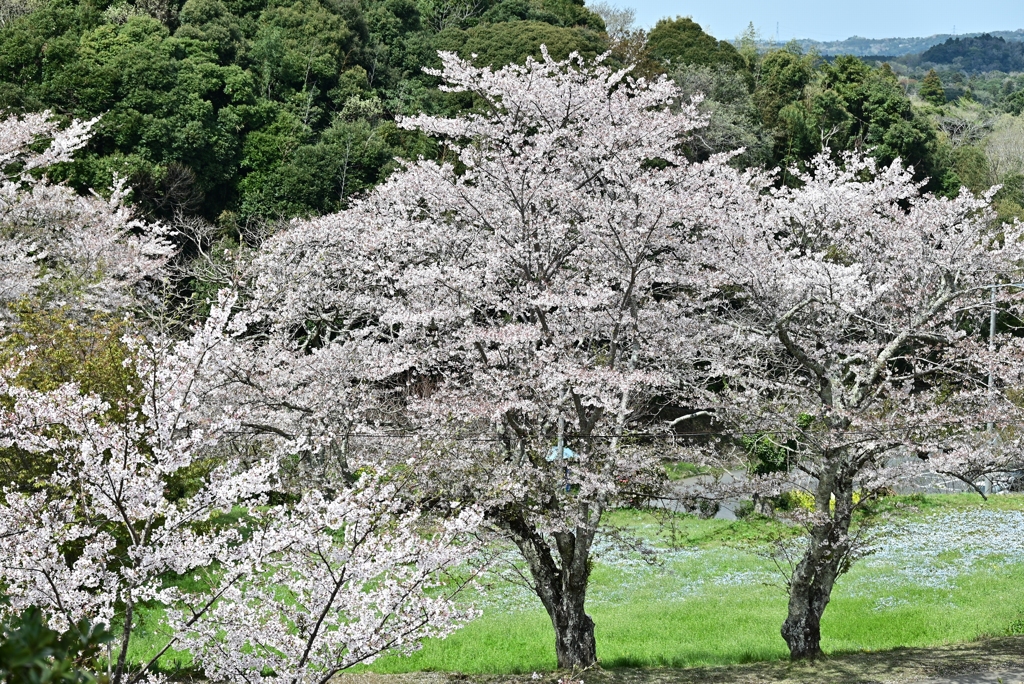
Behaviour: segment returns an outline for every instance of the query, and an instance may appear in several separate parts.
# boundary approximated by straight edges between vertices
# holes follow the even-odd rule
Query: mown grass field
[[[766,552],[776,540],[794,540],[794,530],[763,518],[736,521],[702,520],[687,515],[659,515],[628,510],[611,513],[607,522],[655,548],[654,563],[608,539],[600,541],[588,596],[589,611],[596,623],[598,654],[603,667],[688,667],[779,660],[788,654],[778,631],[787,609],[782,575]],[[839,582],[823,622],[823,646],[828,653],[850,653],[967,642],[982,637],[1024,632],[1024,495],[996,496],[985,502],[975,495],[892,497],[877,506],[876,527],[880,529],[874,552],[860,561]],[[438,671],[477,674],[527,674],[555,669],[552,627],[538,600],[526,590],[502,579],[498,568],[485,581],[487,592],[464,596],[483,610],[483,616],[444,640],[432,641],[410,657],[385,657],[368,668],[379,673]],[[131,658],[139,663],[164,643],[157,632],[160,610],[146,613],[154,632],[135,642]],[[188,653],[170,653],[160,661],[164,671],[190,665]]]
[[[596,623],[599,658],[603,667],[684,667],[727,664],[780,659],[788,653],[778,631],[787,609],[781,576],[771,560],[759,554],[773,538],[786,536],[785,528],[765,520],[731,522],[678,516],[674,531],[660,525],[650,515],[622,511],[611,516],[612,522],[640,534],[660,546],[661,564],[650,566],[630,555],[603,548],[591,580],[589,611]],[[952,495],[889,500],[884,507],[900,521],[878,540],[879,551],[861,560],[839,583],[823,622],[823,648],[831,654],[966,642],[987,635],[1001,635],[1024,630],[1024,496],[997,496],[984,503],[978,496]],[[446,640],[431,642],[409,658],[383,658],[370,668],[383,673],[437,670],[471,673],[527,673],[555,668],[552,627],[538,601],[526,593],[504,590],[479,598],[484,615]]]

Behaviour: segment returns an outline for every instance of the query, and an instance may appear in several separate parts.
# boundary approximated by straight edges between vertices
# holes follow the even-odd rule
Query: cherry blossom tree
[[[548,57],[492,72],[442,52],[442,90],[472,94],[478,103],[476,113],[453,119],[425,115],[402,120],[400,126],[425,131],[443,141],[446,162],[414,161],[347,212],[298,223],[269,241],[256,265],[258,274],[252,308],[238,323],[298,359],[280,368],[317,367],[301,385],[302,402],[290,402],[292,425],[334,422],[332,437],[380,439],[358,459],[402,455],[403,467],[420,474],[428,497],[477,503],[490,524],[517,545],[555,630],[559,667],[587,667],[597,661],[593,622],[584,609],[592,546],[602,513],[622,495],[654,491],[661,481],[654,448],[638,436],[666,429],[658,415],[664,404],[691,401],[701,393],[692,380],[703,336],[684,293],[700,275],[688,267],[695,227],[711,222],[721,203],[710,190],[719,173],[732,174],[722,156],[694,166],[679,153],[678,142],[701,122],[692,103],[675,103],[677,89],[665,79],[652,82],[573,56],[559,63]],[[317,382],[344,390],[311,390]]]
[[[1008,490],[1016,485],[1024,466],[1024,445],[1020,431],[1024,421],[1024,409],[1021,405],[1019,392],[1024,383],[1024,346],[1011,327],[1007,334],[998,334],[997,306],[1007,314],[1020,319],[1021,297],[1012,291],[990,300],[988,340],[984,342],[975,336],[961,340],[955,349],[973,362],[969,365],[962,360],[958,367],[971,369],[970,373],[962,373],[956,393],[946,393],[940,404],[919,419],[927,424],[941,425],[943,429],[922,431],[917,444],[918,453],[925,457],[921,466],[931,473],[954,478],[986,498],[990,493]]]
[[[448,573],[465,562],[470,535],[479,524],[480,513],[471,507],[430,525],[405,507],[397,485],[367,476],[330,498],[313,490],[285,512],[269,509],[254,511],[249,524],[249,549],[260,562],[240,580],[225,588],[208,614],[197,622],[198,611],[190,604],[176,621],[175,632],[183,636],[179,644],[189,650],[212,680],[326,684],[335,674],[356,664],[369,663],[383,653],[408,653],[417,649],[424,638],[443,638],[477,614],[472,608],[457,607],[452,600],[467,582]]]
[[[922,194],[910,171],[897,164],[879,170],[863,157],[849,156],[838,163],[821,156],[799,177],[799,188],[772,188],[771,177],[760,173],[738,178],[730,193],[733,203],[716,229],[708,232],[708,266],[719,274],[722,303],[715,316],[723,343],[726,391],[721,395],[721,416],[743,430],[765,434],[787,452],[791,466],[808,477],[815,496],[815,513],[808,521],[808,542],[789,579],[789,612],[781,631],[794,658],[820,656],[820,621],[835,582],[857,556],[858,548],[851,531],[857,487],[870,490],[894,483],[896,455],[933,453],[937,463],[963,462],[967,442],[977,445],[987,419],[1007,415],[1011,402],[993,400],[987,384],[986,346],[969,333],[988,317],[991,286],[1013,276],[1022,258],[1021,225],[994,227],[987,196],[978,199],[965,190],[954,200]]]
[[[47,291],[54,299],[108,309],[123,305],[132,287],[158,271],[173,251],[162,226],[135,219],[125,201],[128,194],[124,179],[116,179],[107,200],[94,193],[82,196],[67,186],[49,183],[41,174],[46,167],[71,160],[73,153],[87,143],[91,129],[97,120],[77,121],[62,129],[48,112],[9,117],[0,122],[0,303]],[[33,144],[50,140],[43,152],[33,151]]]
[[[230,415],[212,415],[200,408],[200,378],[207,357],[222,340],[221,331],[229,310],[217,310],[197,336],[162,353],[157,348],[138,346],[139,408],[116,407],[127,414],[127,420],[111,420],[109,405],[69,384],[49,393],[29,390],[12,383],[13,371],[0,378],[0,392],[14,404],[0,412],[2,444],[54,459],[54,471],[43,488],[29,494],[7,490],[0,520],[0,571],[14,610],[35,606],[47,614],[50,625],[63,632],[85,618],[111,625],[118,621],[121,632],[112,681],[121,682],[126,672],[126,659],[140,601],[173,602],[173,591],[163,585],[165,573],[182,574],[218,561],[230,566],[239,532],[225,529],[208,535],[197,531],[196,524],[209,521],[241,500],[262,494],[270,488],[273,463],[240,470],[228,464],[214,469],[197,493],[177,500],[168,494],[168,479],[199,462],[232,424]]]
[[[278,465],[271,449],[232,450],[234,436],[241,434],[247,407],[232,405],[218,392],[237,347],[225,330],[234,298],[222,298],[200,330],[183,342],[133,340],[137,403],[113,407],[69,384],[47,393],[18,386],[16,367],[0,375],[0,447],[17,448],[54,462],[53,474],[35,492],[6,491],[0,509],[0,576],[14,611],[37,606],[56,630],[74,629],[84,617],[119,631],[112,682],[141,681],[167,649],[189,647],[212,676],[249,676],[272,667],[281,681],[325,681],[336,671],[388,651],[412,651],[423,637],[444,635],[472,616],[472,610],[456,610],[450,598],[461,586],[435,587],[442,572],[465,559],[465,538],[480,516],[473,508],[458,508],[432,529],[398,506],[394,478],[384,484],[367,475],[354,485],[331,492],[308,488],[289,492],[297,503],[272,504],[267,495],[281,488]],[[142,605],[165,605],[171,614],[164,647],[142,669],[132,672],[127,656]],[[174,579],[194,575],[201,590],[185,592]]]

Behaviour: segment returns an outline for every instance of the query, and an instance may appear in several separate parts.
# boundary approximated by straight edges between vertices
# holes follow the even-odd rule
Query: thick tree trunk
[[[787,619],[782,625],[781,633],[789,648],[792,660],[814,659],[822,655],[820,644],[820,620],[829,599],[829,591],[822,591],[822,587],[812,580],[803,583],[799,586],[791,584]]]
[[[789,647],[792,660],[813,659],[821,657],[820,632],[821,618],[829,602],[832,589],[838,576],[846,570],[849,562],[850,542],[848,535],[852,518],[852,477],[834,471],[826,474],[819,480],[815,498],[816,511],[829,513],[828,517],[812,526],[808,547],[794,571],[789,583],[788,614],[780,632]],[[830,511],[833,494],[835,498],[834,509]]]
[[[536,591],[550,617],[555,633],[556,655],[559,669],[581,670],[597,663],[594,622],[585,611],[586,590],[590,571],[589,553],[595,529],[580,527],[573,532],[560,532],[554,534],[560,565],[556,560],[553,550],[543,537],[522,515],[505,513],[496,520],[509,532],[528,564]]]
[[[555,633],[556,655],[559,669],[577,670],[591,666],[597,662],[594,623],[584,609],[585,592],[580,592],[570,596],[566,596],[563,602],[549,611]]]

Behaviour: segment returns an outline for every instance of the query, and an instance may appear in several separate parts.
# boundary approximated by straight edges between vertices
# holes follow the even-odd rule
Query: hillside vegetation
[[[339,209],[349,197],[379,183],[397,155],[434,154],[423,138],[398,131],[391,122],[395,115],[459,108],[459,99],[439,96],[422,67],[438,66],[437,50],[476,53],[483,62],[502,64],[538,54],[541,43],[560,58],[575,50],[592,57],[608,47],[601,18],[573,0],[508,0],[487,3],[323,0],[201,0],[144,2],[55,0],[7,23],[0,32],[0,109],[31,111],[50,109],[70,118],[102,117],[88,151],[65,174],[78,187],[105,187],[115,172],[130,177],[137,204],[152,214],[197,213],[229,221],[305,215]]]
[[[987,33],[980,36],[961,38],[949,38],[943,43],[931,47],[919,56],[920,63],[948,65],[969,72],[999,71],[1012,72],[1024,70],[1024,42],[1010,41]]]
[[[795,42],[803,49],[807,51],[813,50],[823,55],[851,55],[864,57],[881,56],[894,57],[917,54],[957,36],[949,34],[937,34],[932,36],[920,37],[868,38],[857,36],[838,41],[818,41],[806,39],[800,39]],[[1003,38],[1008,41],[1024,41],[1024,28],[1010,31],[991,31],[990,35]],[[984,35],[980,33],[968,33],[959,35],[960,39]]]
[[[482,64],[499,65],[538,56],[542,43],[556,59],[576,51],[589,58],[611,48],[613,62],[637,62],[637,75],[670,75],[690,94],[704,93],[711,126],[690,144],[695,157],[738,148],[747,150],[737,163],[787,164],[804,160],[825,146],[835,150],[870,148],[883,164],[900,156],[942,192],[955,192],[959,185],[934,125],[913,107],[896,72],[848,58],[829,65],[793,45],[762,52],[749,37],[736,46],[708,35],[692,19],[663,19],[648,33],[622,23],[609,8],[599,7],[612,26],[580,0],[272,0],[264,4],[241,0],[51,0],[24,6],[0,28],[0,109],[18,112],[49,110],[69,119],[102,116],[88,149],[54,173],[79,188],[108,186],[115,174],[129,179],[135,205],[149,216],[200,215],[236,235],[255,223],[335,211],[382,180],[395,166],[393,159],[443,154],[423,136],[396,128],[395,118],[419,113],[453,113],[474,105],[470,98],[435,91],[435,79],[422,69],[438,66],[437,50],[453,50]]]

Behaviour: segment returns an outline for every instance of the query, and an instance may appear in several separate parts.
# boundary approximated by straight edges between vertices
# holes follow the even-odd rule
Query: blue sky
[[[648,27],[664,16],[690,16],[719,39],[733,39],[752,21],[765,38],[774,37],[778,23],[779,38],[784,41],[794,38],[808,38],[820,40],[838,40],[857,35],[874,38],[925,36],[942,33],[959,33],[1024,28],[1024,0],[716,0],[611,0],[611,4],[622,7],[632,7],[637,10],[638,23]]]

